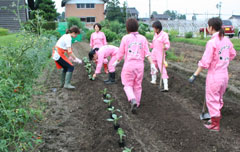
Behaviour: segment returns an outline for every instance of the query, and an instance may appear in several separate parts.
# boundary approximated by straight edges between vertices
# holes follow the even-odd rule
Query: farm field
[[[130,111],[130,107],[121,84],[120,75],[122,63],[117,67],[117,83],[113,85],[104,85],[103,80],[107,78],[107,74],[102,74],[94,81],[88,80],[88,75],[84,68],[84,65],[76,65],[74,71],[72,84],[77,88],[73,91],[59,88],[60,84],[60,71],[54,70],[46,73],[44,82],[46,87],[45,94],[33,97],[41,100],[48,106],[44,113],[45,119],[39,123],[38,132],[42,137],[44,142],[35,151],[48,152],[120,152],[124,149],[119,148],[117,141],[119,137],[114,130],[111,122],[106,121],[109,117],[107,106],[102,99],[102,95],[100,91],[106,88],[115,100],[113,106],[121,110],[121,115],[124,117],[119,121],[120,127],[124,129],[126,136],[125,140],[127,147],[134,147],[134,152],[199,152],[208,151],[235,152],[240,151],[240,116],[240,104],[238,94],[233,91],[240,91],[239,66],[239,57],[232,62],[229,69],[231,77],[229,84],[232,89],[228,89],[224,97],[225,104],[222,113],[221,129],[220,133],[212,132],[203,127],[203,123],[199,118],[204,98],[204,91],[205,81],[204,74],[192,85],[188,83],[187,79],[197,67],[197,63],[204,51],[204,47],[181,43],[174,42],[171,47],[177,55],[184,57],[182,62],[178,62],[168,61],[169,65],[168,72],[170,77],[169,82],[170,92],[166,93],[160,92],[157,85],[150,84],[150,68],[148,63],[145,64],[145,70],[143,82],[143,93],[140,107],[134,116]],[[73,48],[76,55],[81,58],[87,55],[90,49],[88,43],[81,42],[74,44]],[[49,66],[55,66],[53,63]]]

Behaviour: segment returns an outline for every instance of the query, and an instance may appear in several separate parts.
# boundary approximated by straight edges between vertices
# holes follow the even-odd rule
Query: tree
[[[119,6],[120,4],[119,0],[110,0],[107,2],[106,11],[106,19],[110,21],[118,20],[119,22],[124,23],[125,17],[124,19],[124,14],[121,10],[120,6]]]
[[[171,18],[171,20],[175,20],[177,17],[177,11],[172,11],[168,10],[166,11],[162,14],[170,16]]]
[[[153,11],[152,14],[153,15],[158,15],[157,11]]]
[[[196,14],[195,13],[192,17],[192,20],[195,21],[197,20]]]
[[[51,0],[36,0],[35,5],[35,9],[40,10],[42,10],[43,13],[40,15],[43,15],[43,18],[48,21],[52,21],[56,20],[59,15],[59,13],[57,13],[57,11],[55,7],[55,2],[54,2]]]
[[[178,14],[177,17],[177,19],[184,20],[186,20],[186,15],[184,14]]]

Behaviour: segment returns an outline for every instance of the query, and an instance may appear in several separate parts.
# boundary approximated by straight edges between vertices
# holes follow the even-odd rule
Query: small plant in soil
[[[106,94],[106,99],[110,99],[111,97],[111,95],[110,94]]]
[[[122,116],[119,116],[119,118],[116,114],[112,114],[112,118],[107,119],[107,121],[112,121],[114,126],[114,129],[116,130],[121,126],[118,124],[118,120],[122,118]]]
[[[103,98],[106,99],[107,92],[107,88],[104,88],[104,90],[100,92],[103,94]]]
[[[111,99],[104,99],[104,102],[108,104],[108,108],[111,108],[112,106],[112,102],[115,100]]]
[[[133,147],[131,148],[124,147],[124,150],[121,152],[132,152]]]
[[[90,74],[88,75],[89,79],[89,80],[93,80],[94,82],[95,78],[93,77],[94,76]]]
[[[85,63],[89,63],[89,59],[87,57],[83,57],[83,62]]]
[[[113,105],[111,108],[107,108],[109,109],[107,110],[111,112],[110,117],[111,118],[113,119],[112,114],[114,114],[116,111],[119,112],[121,111],[119,109],[115,109],[115,107]]]
[[[123,137],[127,135],[124,134],[124,132],[122,128],[118,128],[117,134],[119,135],[119,147],[124,147],[125,146],[125,142],[123,138]]]

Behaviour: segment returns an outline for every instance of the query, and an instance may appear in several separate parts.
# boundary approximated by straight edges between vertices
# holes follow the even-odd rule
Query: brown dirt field
[[[122,150],[118,145],[118,136],[114,130],[111,122],[106,121],[110,113],[106,110],[107,106],[102,100],[100,91],[106,87],[115,100],[113,106],[121,110],[122,118],[119,123],[127,135],[125,139],[127,147],[134,147],[134,152],[240,152],[240,106],[239,99],[235,99],[230,95],[226,94],[225,99],[225,104],[222,112],[223,118],[221,122],[221,131],[218,133],[210,131],[204,128],[203,122],[199,120],[199,116],[204,98],[204,86],[205,82],[204,78],[200,77],[193,86],[186,81],[190,74],[171,66],[167,69],[170,77],[169,82],[170,92],[166,93],[160,92],[157,85],[150,85],[149,63],[146,63],[143,84],[143,91],[141,105],[136,115],[131,114],[129,105],[121,84],[120,75],[122,64],[117,67],[117,83],[109,86],[104,85],[103,80],[107,78],[107,75],[103,73],[94,81],[90,81],[83,65],[76,65],[72,83],[77,88],[73,91],[59,88],[60,84],[59,77],[61,72],[56,70],[48,74],[47,80],[45,84],[47,90],[45,96],[47,107],[45,113],[45,118],[39,125],[38,132],[42,132],[44,142],[39,147],[36,151],[47,152],[121,152]],[[89,44],[82,42],[74,45],[74,52],[80,57],[86,56],[89,50]],[[195,51],[194,55],[185,56],[185,58],[198,58],[202,52]],[[180,54],[186,48],[181,48],[182,50],[175,49],[175,52]],[[180,44],[172,44],[173,48],[178,48]],[[175,63],[181,66],[189,62],[185,61],[185,63]],[[191,63],[197,64],[194,59]],[[190,49],[186,51],[190,52],[192,48],[186,47]]]

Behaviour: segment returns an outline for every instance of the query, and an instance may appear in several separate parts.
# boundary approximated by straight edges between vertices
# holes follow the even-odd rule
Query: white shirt
[[[70,48],[72,44],[72,38],[70,34],[65,34],[57,41],[56,46],[65,50],[67,50],[67,48]]]

